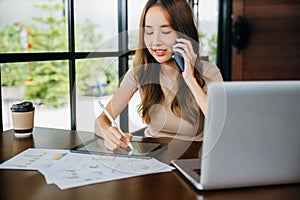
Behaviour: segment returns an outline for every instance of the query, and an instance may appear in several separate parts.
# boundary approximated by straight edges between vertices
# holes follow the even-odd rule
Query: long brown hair
[[[135,72],[135,76],[143,92],[141,104],[139,107],[143,119],[148,125],[151,121],[150,117],[151,113],[151,106],[158,104],[163,100],[163,92],[159,83],[160,66],[159,64],[148,51],[144,41],[144,37],[145,17],[147,12],[151,7],[158,6],[164,9],[169,16],[169,21],[172,28],[180,34],[179,37],[185,38],[192,41],[194,52],[198,54],[199,52],[199,43],[198,32],[194,22],[193,12],[192,9],[186,0],[149,0],[145,6],[140,21],[139,43],[138,47],[133,65]],[[200,110],[196,103],[194,97],[182,77],[183,76],[179,76],[179,86],[175,97],[171,104],[172,111],[177,117],[181,117],[192,124],[198,120],[200,114]],[[203,87],[205,84],[200,71],[200,62],[199,55],[195,65],[194,75],[199,85]]]

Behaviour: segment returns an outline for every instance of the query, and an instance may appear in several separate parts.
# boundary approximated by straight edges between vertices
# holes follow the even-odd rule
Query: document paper
[[[46,180],[47,184],[56,184],[61,189],[66,189],[81,186],[126,178],[155,173],[168,172],[174,169],[174,168],[153,158],[149,159],[99,155],[73,153],[68,150],[46,149],[42,149],[30,148],[1,164],[0,169],[38,170],[39,172],[43,174]]]

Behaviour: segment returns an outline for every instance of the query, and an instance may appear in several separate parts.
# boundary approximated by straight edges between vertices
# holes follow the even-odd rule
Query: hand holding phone
[[[172,55],[172,57],[175,61],[181,72],[185,71],[184,70],[184,60],[181,54],[177,52],[174,52]]]

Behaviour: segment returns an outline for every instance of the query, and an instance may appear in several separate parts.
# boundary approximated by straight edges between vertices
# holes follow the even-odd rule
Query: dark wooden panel
[[[257,71],[253,71],[253,70],[249,72],[246,70],[244,70],[243,80],[246,81],[254,81],[273,80],[300,80],[300,77],[296,75],[292,72],[288,71],[289,72],[281,73],[283,72],[278,70],[270,71],[263,71],[265,70]]]
[[[244,57],[246,58],[250,57],[254,57],[256,58],[261,57],[265,58],[272,59],[272,57],[282,57],[292,59],[296,59],[294,58],[300,57],[300,53],[299,48],[300,50],[300,45],[290,44],[282,45],[284,44],[268,44],[264,45],[260,44],[252,44],[247,47],[247,51],[244,52]]]
[[[232,54],[231,61],[232,59],[231,74],[231,80],[236,81],[241,81],[243,77],[243,52],[237,53],[237,52],[236,48],[232,47]],[[235,23],[237,19],[237,16],[242,16],[244,19],[244,0],[233,0],[232,9],[233,13],[232,18],[232,23]]]
[[[233,7],[239,9],[233,9],[233,16],[240,15],[244,17],[249,25],[250,29],[250,38],[247,47],[238,54],[232,50],[232,75],[235,80],[300,80],[300,0],[237,0],[233,0]],[[244,6],[236,7],[235,4]],[[237,71],[240,73],[235,73]]]
[[[245,6],[253,6],[270,5],[280,5],[284,4],[285,5],[290,4],[294,4],[299,5],[299,0],[245,0]]]
[[[243,73],[244,80],[300,80],[300,57],[296,59],[291,59],[280,57],[276,58],[276,57],[269,58],[255,57],[250,57],[246,58],[243,59],[245,59],[244,70],[244,75]]]
[[[277,19],[279,18],[273,19],[269,18],[265,19],[250,18],[246,18],[246,21],[249,25],[250,31],[257,32],[255,31],[264,32],[276,31],[283,32],[287,32],[291,31],[293,32],[297,31],[300,32],[300,18],[287,18]]]
[[[263,69],[271,71],[276,70],[286,70],[293,71],[293,73],[298,72],[300,76],[300,57],[292,59],[284,59],[284,57],[273,57],[273,59],[266,58],[262,57],[248,57],[246,58],[245,59],[245,64],[244,69],[249,69],[258,70]]]
[[[284,33],[280,32],[256,32],[251,35],[249,42],[249,44],[254,45],[276,44],[279,45],[293,45],[298,46],[298,50],[300,49],[300,32],[288,32]],[[288,51],[292,51],[297,50],[297,49],[292,49]]]
[[[245,7],[245,14],[247,18],[296,18],[300,17],[300,6],[299,4],[297,5],[267,5],[255,6],[251,6]]]
[[[272,80],[300,80],[299,74],[298,76],[294,73],[289,71],[285,73],[281,73],[283,72],[278,70],[271,71],[267,71],[263,70],[259,71],[255,71],[251,70],[249,73],[247,70],[244,70],[243,80],[247,81],[253,81]]]

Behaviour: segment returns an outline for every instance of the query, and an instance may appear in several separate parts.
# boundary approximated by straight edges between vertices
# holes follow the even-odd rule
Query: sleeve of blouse
[[[134,71],[132,67],[126,72],[126,73],[123,78],[120,84],[120,87],[124,87],[132,91],[133,92],[135,92],[138,88],[138,84],[135,78],[134,77]]]
[[[218,67],[217,66],[207,62],[203,61],[202,63],[203,71],[203,77],[206,83],[203,89],[206,93],[207,89],[207,85],[213,82],[222,82],[223,80],[223,78]]]

